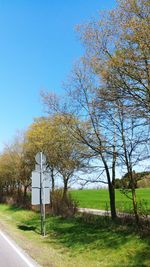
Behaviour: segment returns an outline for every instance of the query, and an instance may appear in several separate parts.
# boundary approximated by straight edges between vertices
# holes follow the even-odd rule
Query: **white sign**
[[[43,172],[43,187],[48,188],[50,188],[50,177],[49,173],[45,172],[44,174]]]
[[[40,205],[40,189],[36,188],[32,188],[32,205]],[[43,191],[42,202],[42,204],[49,204],[50,202],[50,190],[49,188],[45,188],[41,191]]]
[[[33,171],[32,174],[32,178],[31,176],[32,180],[32,188],[40,188],[41,184],[40,186],[40,174],[41,176],[40,172],[37,171]],[[42,184],[43,188],[47,187],[50,188],[50,177],[49,173],[45,172],[42,174],[42,181],[43,179]]]
[[[50,178],[48,174],[48,172],[46,172],[46,159],[45,155],[41,152],[40,152],[36,154],[35,158],[36,162],[35,171],[32,172],[32,205],[40,205],[41,215],[41,234],[45,236],[45,204],[49,204],[50,202]]]
[[[46,162],[46,157],[42,152],[38,152],[35,157],[35,159],[38,165],[39,164],[40,166],[41,162],[42,160],[42,164],[45,164]]]
[[[40,189],[36,188],[32,188],[32,205],[40,205]]]
[[[40,187],[41,189],[41,196],[42,204],[49,204],[50,202],[50,177],[49,173],[46,172],[42,173],[42,177],[41,178],[41,173],[38,171],[33,171],[32,174],[32,205],[37,205],[41,204],[40,201]],[[42,179],[41,183],[40,184],[40,179]]]
[[[41,170],[41,166],[38,164],[36,164],[35,167],[35,171],[36,171],[40,172]],[[46,171],[46,166],[47,168],[46,164],[42,164],[42,168],[43,172]]]
[[[31,176],[32,180],[32,188],[40,188],[40,172],[34,171],[32,173],[32,178]]]
[[[49,204],[50,202],[50,189],[48,188],[44,188],[44,193],[43,200],[43,204]]]

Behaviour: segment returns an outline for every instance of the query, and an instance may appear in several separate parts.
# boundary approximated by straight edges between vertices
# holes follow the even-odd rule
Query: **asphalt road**
[[[0,231],[0,267],[39,267],[23,250],[18,247],[15,242],[10,239],[4,232]]]

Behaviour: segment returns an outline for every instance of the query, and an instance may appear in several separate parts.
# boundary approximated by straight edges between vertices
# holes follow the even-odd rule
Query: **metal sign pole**
[[[44,153],[40,152],[40,174],[41,186],[40,184],[41,190],[41,234],[45,236],[45,204],[44,195],[44,191],[43,176],[43,154]]]
[[[44,171],[44,167],[46,162],[46,158],[44,154],[42,152],[38,152],[35,157],[36,163],[38,164],[36,167],[35,171],[32,172],[32,205],[39,205],[40,203],[41,224],[41,235],[45,236],[45,231],[46,233],[45,226],[45,219],[46,215],[45,206],[46,202],[48,204],[50,203],[50,199],[49,190],[50,186],[48,182],[47,184],[47,172]]]
[[[44,182],[45,182],[44,180],[42,186],[43,184],[43,234],[45,237],[46,232],[45,221],[45,191]]]
[[[40,205],[41,219],[41,235],[43,235],[43,214],[42,199],[42,152],[40,152]]]

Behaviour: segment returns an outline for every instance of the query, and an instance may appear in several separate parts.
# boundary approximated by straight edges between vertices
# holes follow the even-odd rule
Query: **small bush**
[[[10,196],[4,198],[4,203],[8,204],[9,205],[15,205],[16,204],[14,198]]]
[[[77,201],[73,200],[70,194],[67,194],[66,198],[64,200],[63,195],[63,191],[62,189],[58,189],[53,192],[52,201],[52,214],[55,215],[60,216],[64,218],[71,217],[75,215],[77,211],[77,207],[78,205]]]
[[[15,205],[19,207],[21,207],[27,209],[31,209],[31,195],[28,195],[27,193],[26,197],[24,197],[23,192],[19,192],[19,193],[15,191],[12,193],[3,194],[3,196],[0,203],[5,203],[11,205]]]

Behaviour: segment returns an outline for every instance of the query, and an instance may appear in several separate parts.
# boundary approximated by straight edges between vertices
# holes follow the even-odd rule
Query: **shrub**
[[[27,209],[31,209],[31,195],[29,194],[28,193],[25,197],[23,193],[23,192],[20,191],[19,193],[16,191],[15,191],[12,193],[3,194],[2,199],[1,197],[1,201],[0,203],[5,203],[11,205],[15,205],[19,207],[21,207]]]
[[[74,216],[77,211],[77,207],[78,205],[77,201],[73,200],[70,194],[68,193],[66,197],[67,198],[63,198],[63,191],[62,189],[58,189],[53,192],[52,201],[52,214],[55,215],[63,217],[63,218],[70,217]]]

